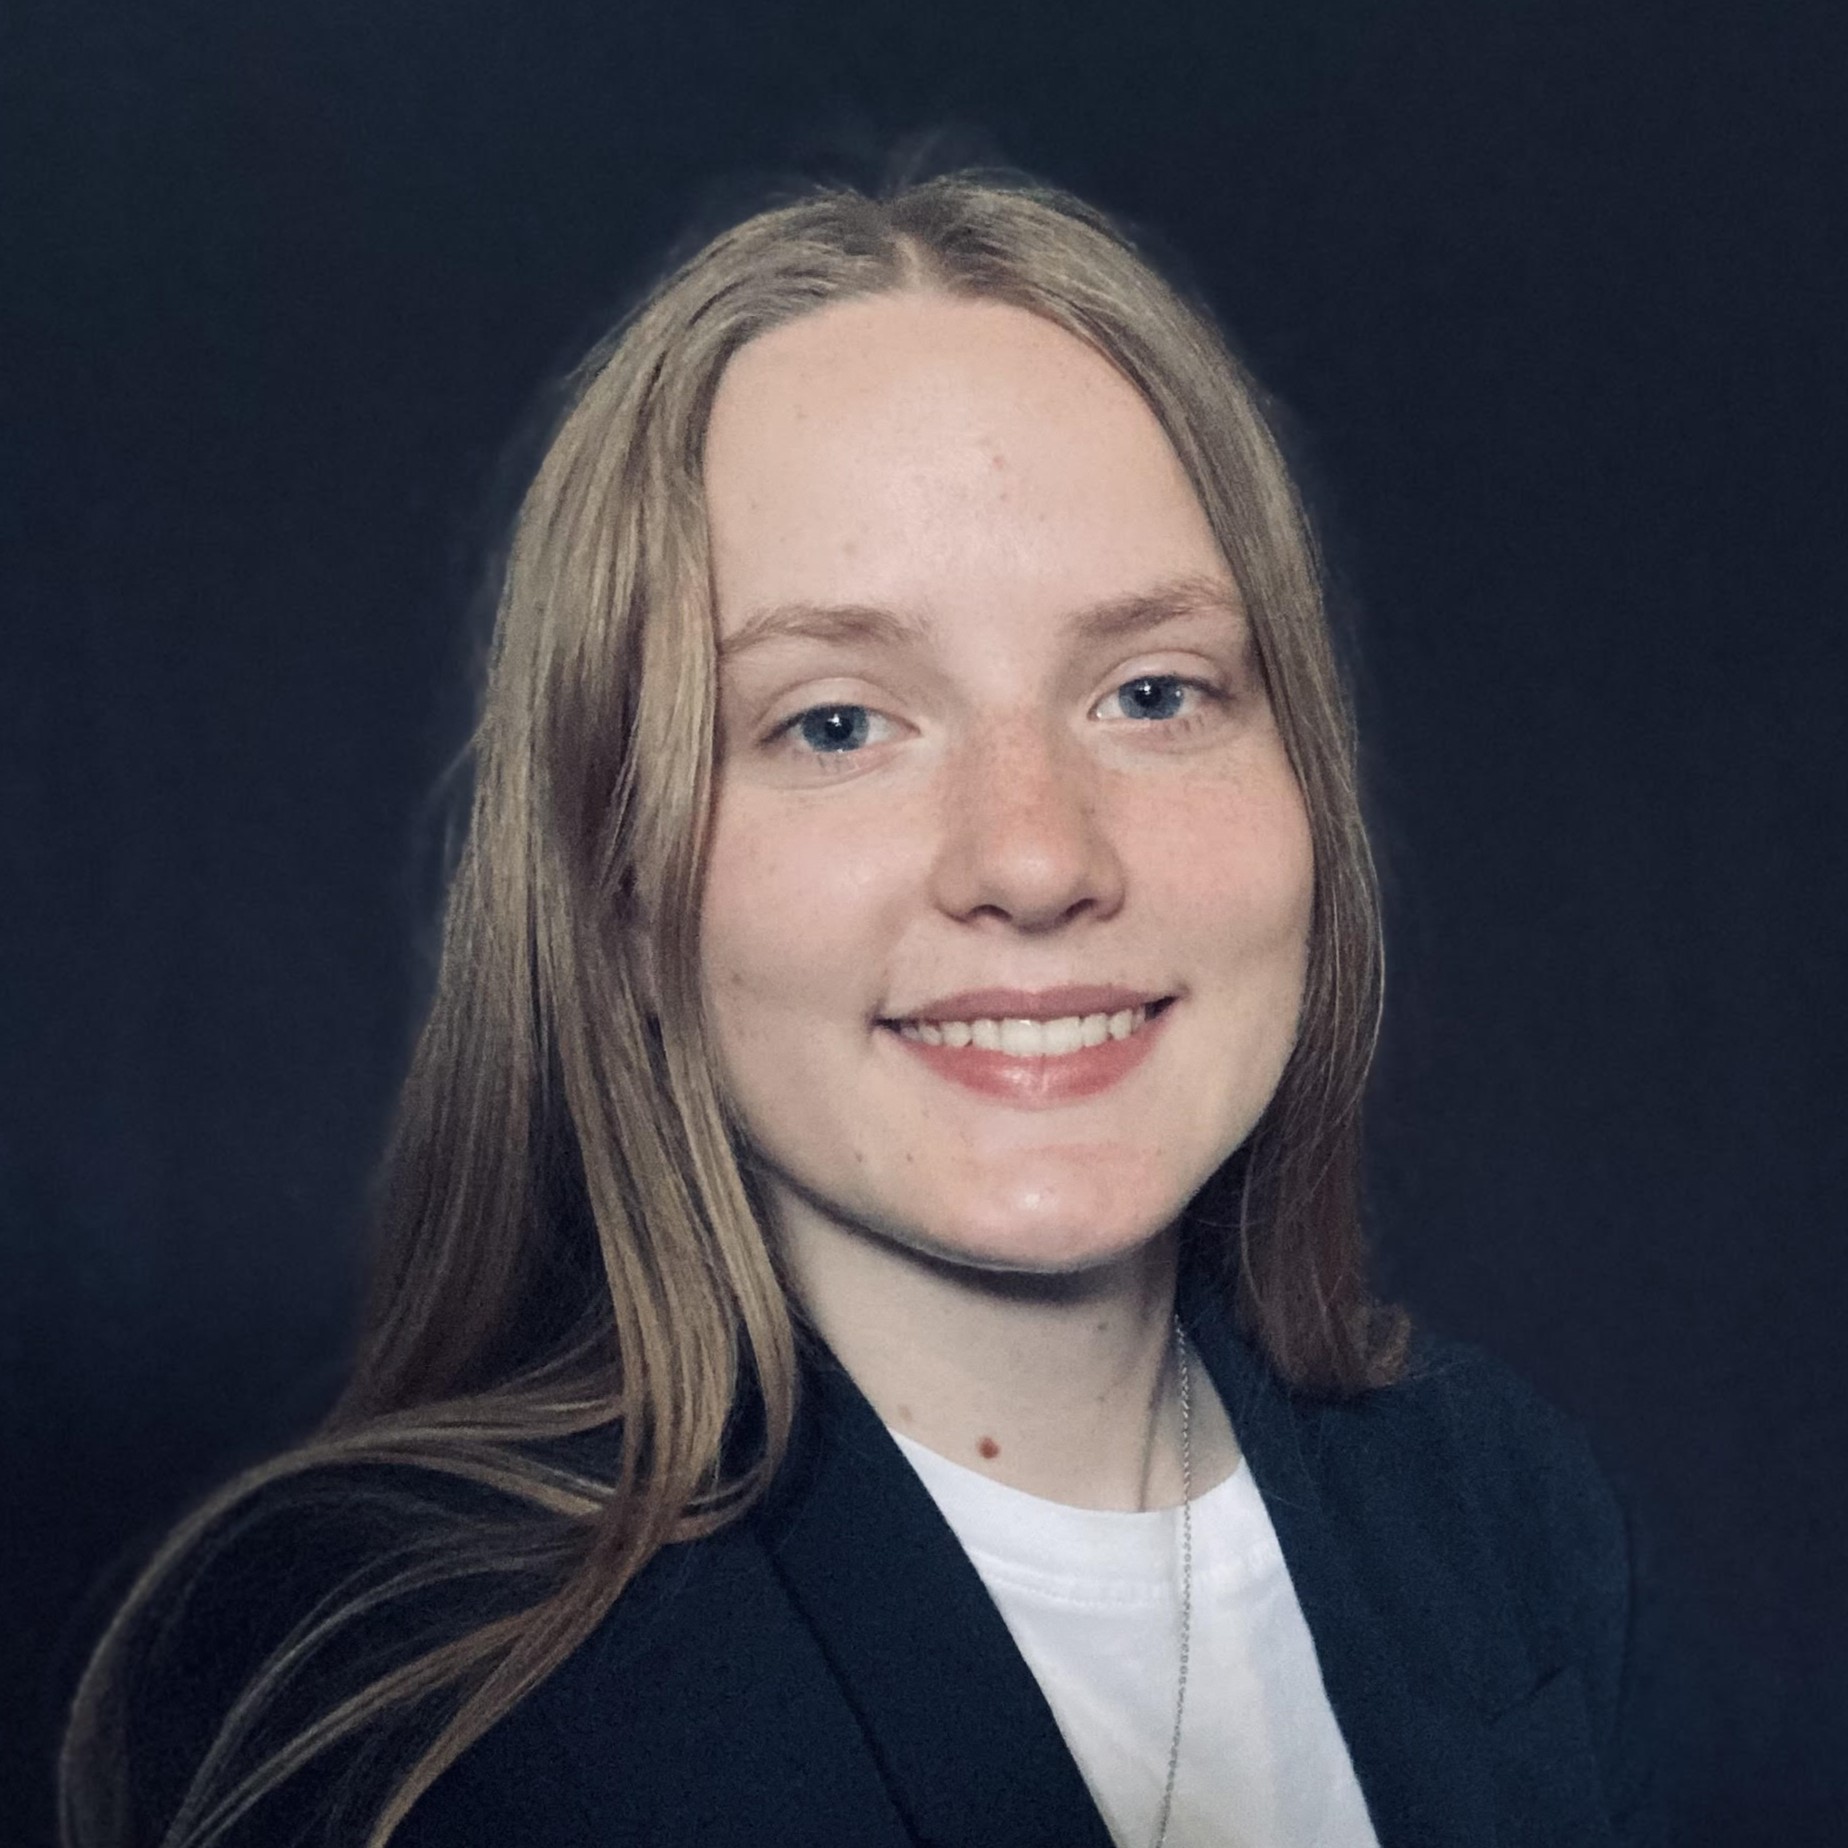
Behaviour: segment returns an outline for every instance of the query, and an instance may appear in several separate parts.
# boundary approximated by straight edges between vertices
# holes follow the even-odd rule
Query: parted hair
[[[702,471],[704,429],[727,360],[757,335],[835,301],[917,290],[1017,305],[1088,343],[1142,393],[1185,468],[1247,606],[1265,681],[1310,816],[1316,869],[1306,989],[1294,1052],[1254,1133],[1189,1208],[1184,1248],[1224,1295],[1246,1337],[1293,1391],[1346,1398],[1397,1377],[1405,1330],[1369,1293],[1358,1204],[1359,1104],[1376,1034],[1382,973],[1377,898],[1357,793],[1351,720],[1324,613],[1316,548],[1257,390],[1204,309],[1163,278],[1125,230],[1082,201],[1013,173],[981,168],[873,192],[816,186],[723,231],[663,277],[579,368],[511,534],[472,756],[472,806],[447,895],[440,965],[380,1173],[373,1275],[356,1364],[341,1402],[314,1437],[228,1485],[171,1534],[106,1631],[79,1690],[61,1764],[66,1848],[201,1848],[253,1824],[279,1790],[337,1764],[349,1840],[381,1848],[435,1778],[581,1643],[657,1551],[738,1518],[778,1467],[800,1389],[798,1337],[702,1012],[697,925],[714,780],[717,679]],[[273,1532],[299,1550],[332,1519],[351,1560],[240,1672],[190,1757],[145,1748],[147,1692],[226,1564]],[[456,1518],[457,1492],[493,1516]],[[441,1594],[467,1585],[466,1621]]]

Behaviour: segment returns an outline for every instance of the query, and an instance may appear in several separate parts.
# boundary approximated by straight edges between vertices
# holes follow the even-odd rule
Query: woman
[[[1097,213],[1044,188],[963,174],[873,200],[833,190],[748,220],[680,267],[587,365],[518,521],[478,740],[473,820],[451,893],[441,973],[387,1163],[376,1292],[353,1385],[322,1435],[229,1489],[176,1534],[106,1638],[79,1698],[64,1770],[69,1842],[325,1840],[408,1843],[1606,1843],[1646,1832],[1624,1523],[1574,1438],[1475,1358],[1420,1349],[1368,1294],[1356,1208],[1357,1107],[1378,1013],[1378,927],[1345,713],[1300,510],[1248,383],[1213,331]]]

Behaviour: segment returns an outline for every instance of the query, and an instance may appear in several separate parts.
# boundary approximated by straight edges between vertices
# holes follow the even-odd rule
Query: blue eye
[[[860,749],[868,740],[872,718],[867,708],[857,705],[835,705],[814,708],[800,715],[795,726],[805,744],[816,752],[834,754]]]
[[[1141,719],[1169,719],[1178,716],[1189,685],[1175,675],[1143,676],[1123,684],[1113,695],[1123,716]]]

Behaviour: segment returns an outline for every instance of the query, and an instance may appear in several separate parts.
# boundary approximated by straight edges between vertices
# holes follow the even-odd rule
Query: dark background
[[[1684,1843],[1805,1845],[1848,1840],[1848,1573],[1844,1348],[1842,599],[1844,78],[1825,6],[1456,0],[733,6],[466,0],[63,0],[0,23],[6,451],[0,674],[0,1430],[4,1431],[0,1838],[40,1842],[57,1711],[127,1559],[230,1467],[303,1429],[334,1389],[352,1299],[361,1194],[413,1021],[440,861],[440,782],[463,737],[483,580],[526,459],[534,404],[689,223],[749,206],[765,173],[872,175],[895,134],[946,121],[1143,225],[1184,262],[1290,412],[1358,643],[1371,792],[1388,882],[1393,999],[1375,1117],[1373,1195],[1387,1276],[1432,1325],[1485,1343],[1583,1419],[1681,1567],[1701,1721]]]

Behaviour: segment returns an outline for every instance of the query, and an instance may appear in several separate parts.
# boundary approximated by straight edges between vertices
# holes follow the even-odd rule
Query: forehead
[[[962,606],[1065,609],[1183,575],[1225,575],[1218,548],[1185,472],[1148,404],[1100,353],[1042,318],[1010,305],[914,293],[835,304],[759,337],[731,360],[716,394],[704,453],[717,611],[722,634],[766,604],[795,600],[880,603],[932,616]]]

